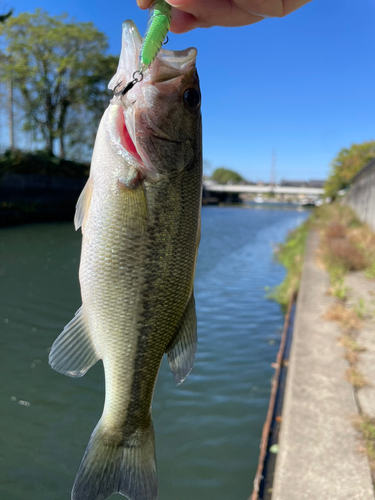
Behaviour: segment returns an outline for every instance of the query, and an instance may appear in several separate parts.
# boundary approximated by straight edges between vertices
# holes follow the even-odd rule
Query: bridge
[[[301,199],[302,198],[308,198],[314,201],[323,196],[324,190],[323,188],[304,186],[290,186],[266,185],[227,184],[223,185],[210,180],[205,180],[203,183],[203,196],[209,203],[209,200],[215,200],[221,202],[231,202],[240,201],[239,195],[271,195],[280,195],[280,198],[284,198],[293,197]]]
[[[203,183],[204,189],[210,193],[230,193],[243,194],[247,193],[256,194],[267,194],[271,193],[278,194],[312,196],[318,197],[324,194],[324,188],[306,187],[283,186],[273,185],[243,185],[237,184],[227,185],[222,185],[212,181],[205,180]]]

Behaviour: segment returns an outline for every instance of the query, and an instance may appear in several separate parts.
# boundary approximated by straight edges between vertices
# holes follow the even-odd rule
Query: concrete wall
[[[6,174],[0,180],[0,227],[23,223],[36,222],[52,222],[66,220],[73,220],[77,200],[84,186],[87,179],[83,178],[78,179],[34,174]]]
[[[375,232],[375,160],[372,160],[354,177],[352,186],[345,198],[345,203],[352,207],[361,221],[366,222]]]

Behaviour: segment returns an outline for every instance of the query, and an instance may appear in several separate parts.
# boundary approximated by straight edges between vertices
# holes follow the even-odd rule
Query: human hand
[[[267,17],[283,17],[311,1],[312,0],[168,0],[168,3],[173,6],[172,15],[171,31],[175,33],[183,33],[198,27],[204,27],[221,26],[232,27],[243,26],[255,23]],[[138,6],[143,9],[148,9],[153,0],[137,0]]]

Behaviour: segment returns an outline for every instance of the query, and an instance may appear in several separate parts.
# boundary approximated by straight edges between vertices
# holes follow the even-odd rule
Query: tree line
[[[108,42],[106,35],[98,30],[93,24],[76,22],[66,14],[51,16],[45,11],[38,9],[33,13],[22,13],[16,16],[7,15],[0,25],[0,38],[5,48],[1,54],[0,79],[17,92],[18,106],[22,111],[23,130],[31,132],[34,140],[51,156],[57,151],[60,158],[72,157],[78,149],[90,152],[94,141],[98,124],[111,96],[111,92],[107,90],[107,84],[116,71],[118,58],[107,54]]]
[[[339,191],[347,189],[350,185],[353,178],[369,161],[375,158],[375,141],[373,140],[357,144],[353,144],[348,148],[342,148],[333,160],[330,166],[330,171],[324,188],[325,192],[325,196],[335,199]]]

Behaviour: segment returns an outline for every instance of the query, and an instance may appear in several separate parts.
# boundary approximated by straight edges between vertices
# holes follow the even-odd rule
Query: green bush
[[[213,173],[211,177],[211,179],[221,184],[225,184],[229,181],[236,183],[237,183],[244,179],[236,172],[226,168],[222,167],[216,169]]]
[[[48,154],[44,151],[26,152],[17,149],[13,150],[7,150],[4,154],[0,155],[0,177],[7,173],[28,174],[50,175],[62,177],[77,178],[88,176],[89,172],[89,165],[77,162],[57,158]]]

